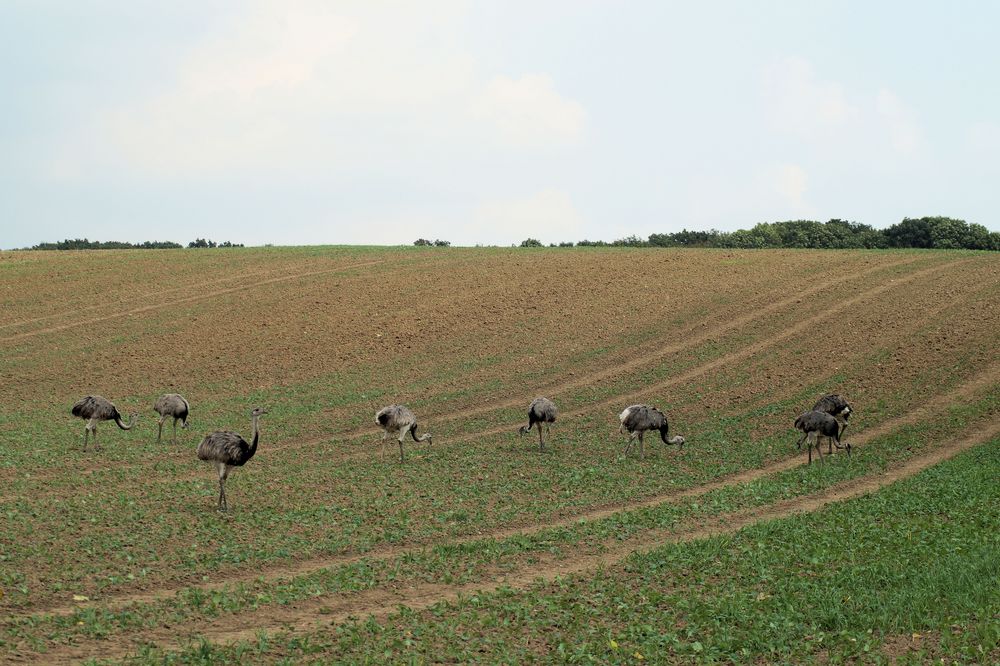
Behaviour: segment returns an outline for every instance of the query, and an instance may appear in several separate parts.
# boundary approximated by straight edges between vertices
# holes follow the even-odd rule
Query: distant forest
[[[41,243],[32,247],[23,249],[32,250],[92,250],[115,249],[172,249],[183,248],[181,244],[169,241],[147,241],[136,244],[118,241],[91,241],[85,239],[68,239],[56,242]],[[199,238],[189,243],[188,248],[242,247],[244,244],[235,244],[228,241],[221,243]]]
[[[585,240],[575,243],[576,246],[680,247],[751,248],[823,248],[827,249],[906,248],[1000,250],[1000,233],[990,231],[982,225],[946,217],[908,218],[883,230],[876,229],[869,225],[837,219],[824,222],[800,220],[758,224],[751,229],[730,232],[684,230],[675,233],[651,234],[647,239],[631,236],[610,242]],[[521,243],[521,247],[543,247],[540,241],[530,238]],[[562,242],[559,247],[575,246],[573,242]]]
[[[799,220],[757,224],[753,228],[727,232],[717,230],[703,231],[683,230],[675,233],[651,234],[646,240],[635,235],[609,242],[584,240],[577,242],[562,242],[549,247],[591,246],[661,247],[760,248],[804,248],[829,249],[898,248],[959,249],[1000,251],[1000,232],[991,232],[982,225],[947,217],[904,218],[906,219],[885,229],[876,229],[869,225],[837,219],[821,222],[809,220]],[[90,241],[86,238],[34,245],[27,250],[155,249],[182,248],[180,244],[168,241],[148,241],[136,244],[117,241]],[[227,241],[220,243],[200,238],[187,244],[187,248],[244,247]],[[432,241],[420,238],[413,245],[447,247],[451,242],[439,239]],[[520,243],[520,247],[543,247],[544,243],[529,237]]]

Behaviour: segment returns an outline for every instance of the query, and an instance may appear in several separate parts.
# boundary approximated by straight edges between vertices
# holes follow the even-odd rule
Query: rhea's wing
[[[199,459],[207,461],[222,462],[228,464],[234,464],[244,459],[249,450],[250,446],[241,436],[236,433],[225,431],[217,431],[206,436],[199,445],[197,449],[197,455]]]

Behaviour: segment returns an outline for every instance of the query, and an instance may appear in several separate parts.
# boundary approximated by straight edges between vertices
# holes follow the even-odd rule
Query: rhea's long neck
[[[259,439],[259,429],[258,422],[259,416],[255,414],[252,419],[252,440],[248,458],[253,456],[257,450]]]

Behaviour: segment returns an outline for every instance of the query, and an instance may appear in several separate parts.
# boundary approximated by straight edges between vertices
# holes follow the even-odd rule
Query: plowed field
[[[594,249],[265,248],[212,250],[0,253],[0,636],[3,659],[52,663],[91,658],[157,660],[325,659],[424,660],[572,660],[527,620],[512,637],[521,652],[496,647],[453,652],[442,634],[421,639],[417,626],[450,627],[460,645],[489,644],[468,597],[523,600],[554,580],[592,581],[601,571],[625,568],[631,555],[735,530],[871,493],[967,450],[1000,442],[1000,257],[996,253],[751,251]],[[807,468],[791,422],[824,392],[844,393],[856,409],[846,436],[856,449]],[[249,439],[251,407],[266,407],[258,454],[227,483],[229,514],[216,513],[216,473],[193,454],[205,432],[233,429]],[[616,414],[636,401],[659,405],[688,444],[681,450],[647,436],[645,459],[624,454]],[[82,450],[84,422],[69,415],[72,403],[87,394],[101,394],[140,420],[129,432],[103,422],[98,430],[102,451]],[[383,460],[374,413],[394,401],[410,405],[434,444],[407,442],[402,465],[394,442]],[[191,403],[191,428],[157,444],[153,401],[166,392],[181,392]],[[517,438],[527,405],[538,394],[555,400],[561,410],[544,454],[533,436]],[[370,654],[357,642],[371,617],[384,641]],[[582,656],[601,661],[635,660],[634,655],[590,651]],[[884,645],[898,645],[900,627],[886,627]],[[747,660],[794,654],[758,649]],[[688,658],[664,647],[663,662]]]

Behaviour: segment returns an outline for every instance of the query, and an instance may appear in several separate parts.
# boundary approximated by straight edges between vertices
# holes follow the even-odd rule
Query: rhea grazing
[[[396,435],[400,452],[400,463],[404,460],[403,447],[403,441],[407,432],[417,442],[428,441],[433,444],[431,434],[426,433],[418,438],[416,434],[417,424],[416,418],[412,411],[403,405],[393,405],[385,407],[376,413],[375,422],[383,429],[382,444],[380,457],[384,460],[385,444],[390,433]]]
[[[219,495],[218,510],[223,511],[228,510],[225,492],[225,483],[231,470],[236,467],[240,467],[246,464],[256,453],[260,436],[258,420],[260,416],[267,413],[264,409],[258,407],[253,409],[251,413],[252,421],[252,441],[249,445],[239,434],[227,431],[216,431],[206,436],[197,448],[197,455],[200,460],[216,463],[219,479]]]
[[[638,404],[629,406],[619,414],[620,426],[619,432],[623,433],[627,431],[630,436],[624,453],[627,455],[635,439],[639,440],[640,459],[644,458],[643,436],[646,431],[655,430],[659,432],[663,442],[670,445],[677,445],[682,448],[686,440],[680,436],[668,437],[669,431],[669,426],[667,418],[663,412],[654,407]]]
[[[852,408],[846,399],[842,396],[838,394],[826,394],[820,398],[814,406],[813,410],[827,413],[834,417],[839,423],[839,438],[843,438],[844,433],[848,425],[848,420],[852,412]],[[832,453],[832,442],[827,449]]]
[[[121,430],[130,430],[136,422],[137,414],[131,414],[127,424],[122,421],[120,413],[112,403],[101,396],[88,395],[73,405],[72,410],[72,415],[88,421],[85,427],[85,434],[83,450],[86,451],[89,435],[93,433],[94,450],[101,451],[97,436],[97,422],[113,420]]]
[[[177,421],[182,421],[182,429],[188,429],[188,417],[190,409],[188,401],[184,397],[179,394],[165,394],[156,400],[153,409],[161,416],[158,420],[158,434],[157,443],[161,442],[163,422],[169,417],[173,417],[173,445],[177,443],[176,437]]]
[[[808,461],[811,465],[813,447],[815,447],[820,460],[823,461],[819,438],[828,437],[836,444],[837,448],[844,448],[841,444],[839,439],[840,425],[836,418],[823,411],[812,410],[802,414],[794,421],[794,427],[804,433],[797,443],[797,448],[801,448],[802,442],[808,439]],[[847,443],[848,456],[851,452],[851,446]]]
[[[528,411],[528,425],[519,427],[519,433],[522,437],[533,427],[537,427],[540,451],[544,451],[544,445],[542,429],[543,425],[550,434],[550,424],[556,421],[558,411],[556,406],[550,399],[543,397],[537,397],[530,403]]]

